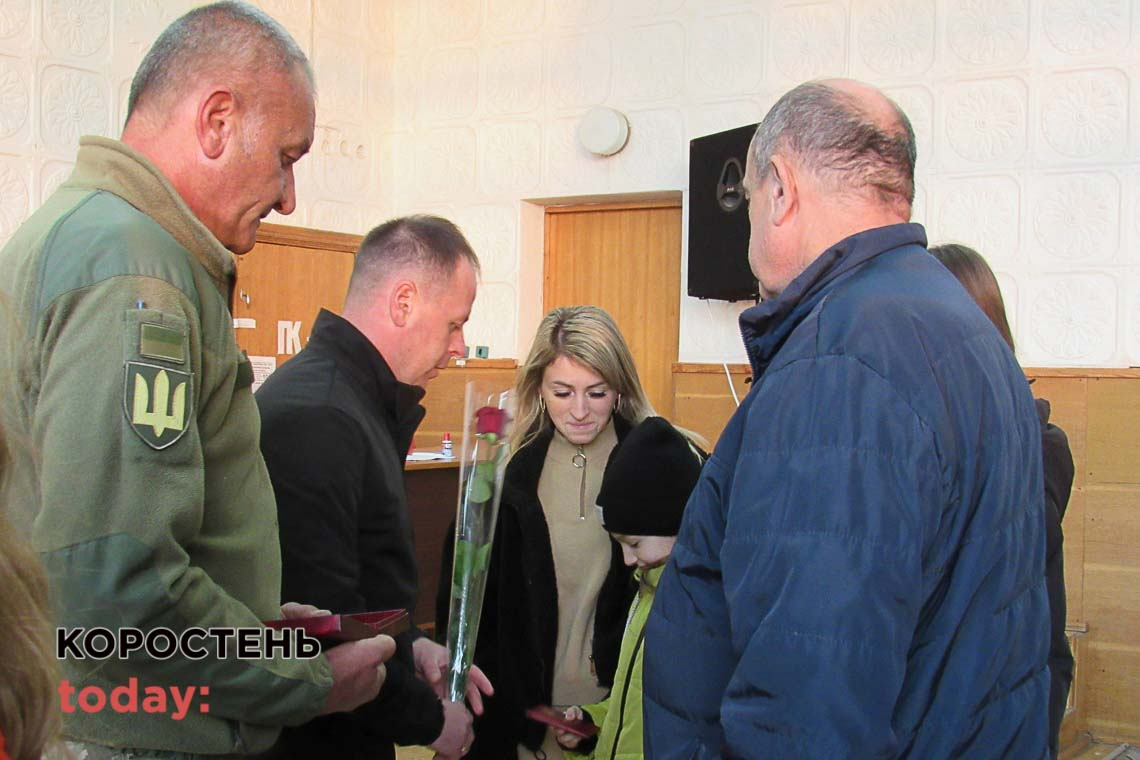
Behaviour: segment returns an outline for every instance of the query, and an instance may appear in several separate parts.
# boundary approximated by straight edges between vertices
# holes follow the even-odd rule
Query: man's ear
[[[418,288],[414,282],[405,280],[397,283],[390,292],[389,303],[390,318],[393,324],[400,328],[406,326],[412,314],[418,294]]]
[[[201,103],[198,109],[195,121],[196,135],[203,154],[211,160],[220,158],[228,143],[235,135],[237,112],[237,104],[235,94],[228,88],[218,88],[209,93]]]
[[[779,154],[771,157],[770,182],[769,190],[771,203],[771,222],[774,226],[778,226],[788,221],[797,209],[798,203],[798,189],[795,168]]]

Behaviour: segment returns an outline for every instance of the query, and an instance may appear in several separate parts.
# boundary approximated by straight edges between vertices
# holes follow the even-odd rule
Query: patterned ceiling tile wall
[[[845,75],[884,86],[912,117],[920,150],[914,219],[926,224],[931,242],[958,240],[980,248],[999,273],[1023,363],[1037,366],[1140,365],[1140,6],[1133,0],[296,0],[261,0],[259,4],[289,28],[313,59],[319,86],[318,133],[312,156],[298,167],[299,211],[280,222],[362,233],[391,214],[423,211],[445,214],[460,223],[484,258],[484,280],[470,327],[469,342],[491,346],[492,355],[516,355],[518,293],[542,284],[519,281],[519,199],[576,195],[686,190],[689,139],[759,120],[781,92],[808,77]],[[118,134],[132,70],[160,28],[192,3],[180,0],[0,0],[0,237],[5,237],[68,173],[79,133]],[[681,361],[743,361],[734,319],[745,304],[703,303],[682,297]],[[577,144],[574,132],[582,113],[598,104],[626,112],[632,127],[628,147],[608,160],[589,155]]]

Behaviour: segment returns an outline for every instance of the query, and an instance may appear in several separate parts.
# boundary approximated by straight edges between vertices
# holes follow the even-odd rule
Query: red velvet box
[[[583,738],[588,738],[598,733],[599,727],[591,721],[583,719],[571,720],[565,718],[563,712],[550,706],[543,705],[529,708],[526,712],[526,716],[530,719],[565,731]]]
[[[399,609],[361,613],[320,615],[311,617],[293,618],[265,621],[266,626],[274,629],[303,628],[307,634],[327,643],[337,643],[368,638],[381,634],[393,636],[408,630],[411,625],[407,610]]]

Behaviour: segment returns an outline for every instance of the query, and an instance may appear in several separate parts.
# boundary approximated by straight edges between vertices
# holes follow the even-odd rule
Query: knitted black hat
[[[637,536],[674,536],[678,533],[685,504],[698,479],[701,469],[701,462],[685,438],[667,421],[660,417],[649,417],[631,430],[610,453],[597,500],[605,527],[609,532]]]

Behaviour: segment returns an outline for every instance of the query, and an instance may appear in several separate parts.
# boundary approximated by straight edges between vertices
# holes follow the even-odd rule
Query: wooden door
[[[546,209],[545,225],[544,310],[561,306],[589,304],[601,307],[613,316],[629,345],[648,398],[659,414],[669,414],[672,407],[672,367],[678,351],[680,284],[681,210],[679,201],[558,207]]]
[[[343,305],[356,251],[361,240],[360,236],[263,224],[253,250],[236,258],[237,275],[234,298],[235,337],[238,343],[254,360],[256,370],[267,362],[280,365],[305,345],[319,310],[324,307],[339,313]]]

